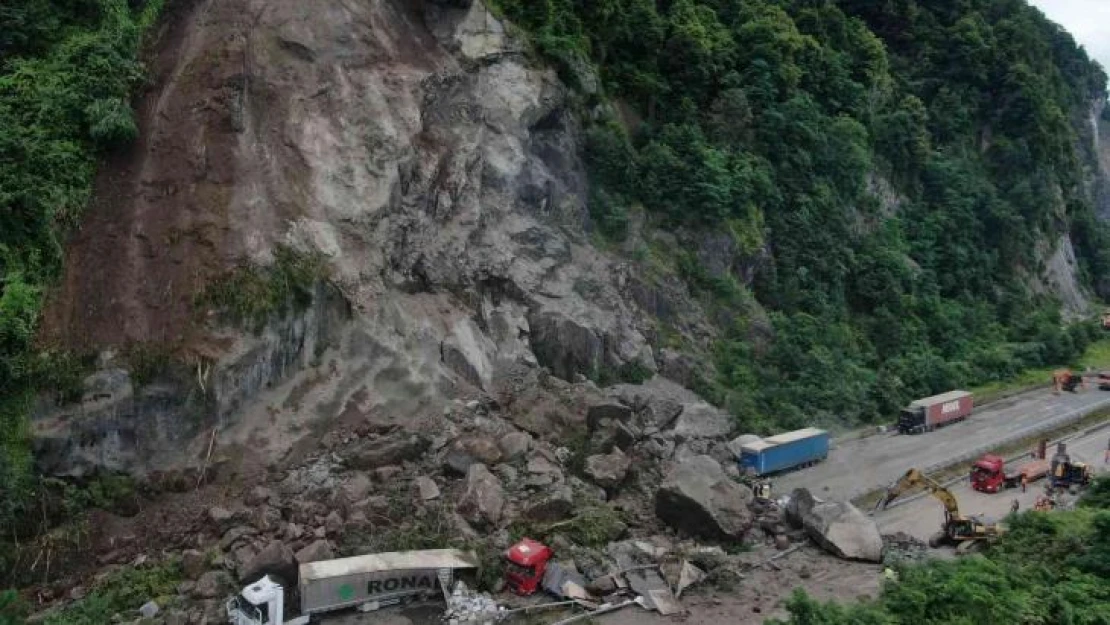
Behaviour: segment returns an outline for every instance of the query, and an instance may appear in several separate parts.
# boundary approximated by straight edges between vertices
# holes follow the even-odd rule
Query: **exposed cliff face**
[[[204,352],[211,369],[199,370],[197,383],[214,409],[180,437],[218,423],[253,447],[285,451],[293,434],[251,438],[272,422],[296,431],[313,421],[378,410],[412,416],[470,388],[493,392],[510,371],[540,362],[565,379],[634,361],[650,371],[656,365],[637,310],[622,298],[622,265],[589,245],[585,231],[586,179],[579,157],[579,134],[565,88],[550,71],[530,65],[480,2],[467,7],[386,0],[359,3],[241,0],[182,3],[164,28],[152,88],[141,99],[142,142],[104,167],[90,216],[69,250],[66,280],[48,315],[48,333],[70,346],[102,348],[136,342],[165,342],[185,353]],[[269,263],[278,244],[325,256],[331,280],[353,308],[353,321],[314,345],[275,322],[261,338],[206,326],[193,303],[202,287],[242,261]],[[151,423],[153,407],[135,399],[119,385],[125,404],[86,407],[36,421],[40,437],[60,441],[68,429],[96,431],[106,447],[72,454],[83,467],[98,457],[111,468],[141,469],[150,440],[119,420]],[[78,471],[54,454],[54,470]]]

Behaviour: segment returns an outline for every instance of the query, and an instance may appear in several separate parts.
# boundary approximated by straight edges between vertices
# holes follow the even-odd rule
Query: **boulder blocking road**
[[[991,446],[998,446],[1034,435],[1051,423],[1060,426],[1110,406],[1110,392],[1103,392],[1092,386],[1081,392],[1055,395],[1051,389],[1034,390],[977,408],[967,420],[920,435],[881,434],[865,438],[834,443],[827,460],[809,468],[785,474],[773,480],[775,493],[785,494],[798,487],[809,488],[816,497],[826,500],[846,501],[886,486],[906,470],[914,467],[924,470],[935,465],[962,461]]]

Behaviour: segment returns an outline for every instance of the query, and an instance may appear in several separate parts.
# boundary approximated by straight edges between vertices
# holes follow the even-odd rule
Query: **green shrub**
[[[134,113],[128,104],[118,99],[101,99],[93,102],[84,110],[89,128],[89,134],[94,143],[102,147],[110,147],[128,143],[134,141],[138,135],[138,129],[134,119]]]
[[[121,569],[93,587],[84,598],[46,617],[42,625],[103,625],[112,621],[112,616],[118,613],[127,616],[134,615],[140,606],[152,599],[175,596],[178,583],[183,579],[179,561],[171,560],[160,564]]]

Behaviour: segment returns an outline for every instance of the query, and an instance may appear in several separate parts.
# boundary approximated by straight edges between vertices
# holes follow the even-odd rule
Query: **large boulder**
[[[223,571],[208,571],[200,576],[192,591],[193,597],[201,599],[212,599],[224,596],[234,587],[233,581],[229,575]]]
[[[297,578],[296,562],[294,554],[288,546],[280,541],[274,540],[269,543],[256,555],[242,562],[238,571],[241,582],[251,583],[266,575],[273,575],[288,583],[293,583]]]
[[[611,420],[624,423],[630,421],[632,414],[632,408],[621,403],[613,401],[609,401],[589,406],[587,410],[587,423],[590,430],[596,429],[603,420]]]
[[[493,466],[502,460],[502,453],[497,441],[483,436],[469,436],[460,439],[455,442],[452,447],[452,451],[460,451],[465,454],[488,466]]]
[[[407,460],[414,460],[420,457],[429,446],[429,441],[422,437],[414,435],[410,436],[399,435],[390,437],[368,441],[356,448],[349,456],[348,463],[352,469],[371,470],[390,465],[398,465]]]
[[[507,461],[512,461],[524,455],[529,449],[532,443],[531,436],[523,432],[511,432],[502,437],[498,444],[503,457]]]
[[[612,452],[608,454],[589,456],[585,462],[585,472],[595,484],[607,489],[614,489],[623,482],[631,465],[631,459],[618,448],[614,448]]]
[[[303,564],[332,559],[335,557],[330,543],[326,540],[316,540],[299,550],[295,555],[296,563]]]
[[[550,523],[564,520],[573,516],[574,506],[574,494],[570,486],[564,484],[544,490],[541,494],[525,503],[522,514],[523,518],[529,521],[544,523]]]
[[[682,440],[695,439],[720,438],[728,435],[733,427],[733,421],[730,415],[704,402],[685,404],[675,423],[675,436]]]
[[[657,516],[670,526],[692,535],[713,539],[738,539],[743,537],[752,526],[753,518],[748,506],[753,497],[749,489],[729,479],[718,462],[709,456],[702,455],[687,458],[675,465],[665,478],[655,497],[655,508]]]
[[[346,478],[341,487],[341,491],[347,502],[352,503],[360,501],[369,496],[374,489],[374,485],[369,476],[362,472],[355,472]]]
[[[499,479],[482,464],[474,464],[468,469],[465,489],[457,507],[459,513],[467,522],[480,527],[493,527],[500,521],[505,501],[503,490]]]
[[[575,374],[592,375],[599,371],[603,363],[604,351],[604,342],[595,330],[560,312],[548,312],[532,315],[528,321],[533,332],[530,336],[532,349],[540,363],[545,366],[556,376],[565,380],[573,380]]]
[[[814,497],[808,489],[802,488],[796,488],[791,494],[785,508],[785,517],[787,522],[796,528],[802,528],[804,525],[804,519],[820,501]]]
[[[802,519],[807,534],[824,549],[844,559],[877,562],[882,560],[883,541],[875,522],[849,502],[828,502],[815,504]]]

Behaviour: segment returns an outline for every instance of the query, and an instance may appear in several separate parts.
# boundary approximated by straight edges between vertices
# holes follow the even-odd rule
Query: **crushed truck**
[[[479,562],[475,553],[452,549],[380,553],[300,564],[298,587],[301,617],[285,621],[285,587],[277,580],[268,575],[243,589],[241,593],[227,602],[226,611],[231,625],[304,625],[316,614],[354,607],[368,611],[417,599],[426,599],[441,593],[445,598],[458,575],[476,571]]]
[[[909,406],[901,411],[898,422],[898,431],[903,434],[917,434],[927,432],[948,424],[966,419],[973,411],[974,403],[972,394],[966,391],[956,390],[910,402]]]
[[[762,476],[811,465],[826,459],[829,452],[829,434],[824,430],[816,428],[806,428],[765,438],[749,435],[741,437],[730,445],[737,458],[741,470],[757,476]]]
[[[987,493],[996,493],[1003,489],[1016,487],[1021,484],[1023,475],[1030,483],[1048,475],[1050,468],[1050,463],[1043,459],[1035,459],[1007,470],[1004,459],[999,456],[991,454],[986,454],[973,465],[970,472],[970,479],[972,488],[977,491]]]
[[[554,554],[551,548],[530,538],[525,538],[509,548],[504,555],[506,585],[514,593],[523,596],[528,596],[533,594],[539,589],[546,572],[548,564]]]

